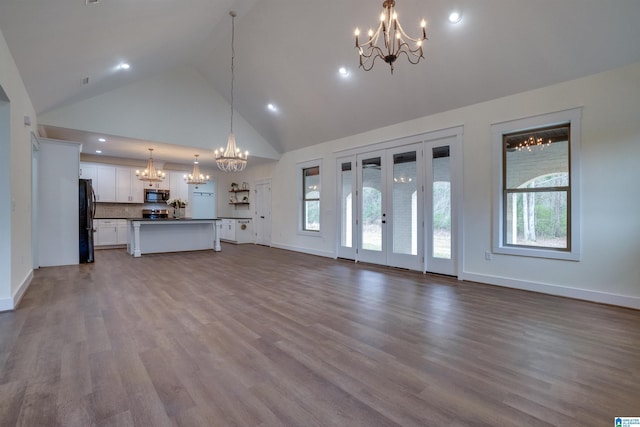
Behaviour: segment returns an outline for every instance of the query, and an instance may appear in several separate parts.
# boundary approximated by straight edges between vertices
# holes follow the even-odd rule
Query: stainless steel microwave
[[[144,189],[144,199],[145,203],[165,203],[170,198],[169,194],[169,190],[155,189]]]

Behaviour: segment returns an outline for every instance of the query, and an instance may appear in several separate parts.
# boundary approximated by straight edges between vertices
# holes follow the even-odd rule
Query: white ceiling
[[[429,22],[424,62],[411,66],[401,57],[392,76],[387,65],[380,61],[370,73],[359,69],[352,30],[357,26],[364,30],[376,24],[383,0],[322,0],[102,0],[97,5],[85,5],[83,0],[4,0],[0,2],[0,26],[38,114],[96,96],[179,66],[192,66],[223,96],[229,100],[231,21],[227,12],[236,9],[236,68],[235,109],[280,153],[416,118],[584,76],[640,61],[640,0],[432,0],[397,0],[396,9],[407,33],[417,35],[422,17]],[[139,147],[146,141],[131,141],[121,134],[118,145],[122,157],[141,158],[146,152]],[[453,26],[446,18],[454,2],[463,11],[463,22]],[[121,61],[128,61],[133,67],[125,73],[114,72],[113,67]],[[194,150],[176,146],[175,154],[190,159]],[[91,145],[89,133],[69,132],[69,138],[88,138],[83,143]],[[342,79],[336,72],[341,65],[350,69],[350,76]],[[270,101],[280,108],[277,114],[270,113],[265,107]],[[65,130],[49,129],[59,137],[65,138]],[[89,76],[90,84],[81,86],[81,78]]]

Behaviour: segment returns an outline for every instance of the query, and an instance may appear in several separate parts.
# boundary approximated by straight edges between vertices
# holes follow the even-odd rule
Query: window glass
[[[318,166],[311,167],[302,169],[303,181],[303,214],[302,229],[305,231],[320,231],[320,167]]]
[[[570,153],[569,149],[570,125],[557,126],[512,133],[503,135],[504,182],[503,193],[504,245],[526,246],[560,250],[570,250],[569,232],[570,228],[570,194],[571,188],[569,168]]]

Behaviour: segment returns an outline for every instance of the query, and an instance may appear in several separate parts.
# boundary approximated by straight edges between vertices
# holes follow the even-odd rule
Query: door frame
[[[272,241],[271,236],[272,207],[272,203],[271,178],[266,179],[258,180],[254,183],[255,188],[254,189],[255,200],[254,201],[255,208],[254,213],[254,220],[255,244],[258,244],[267,246],[271,246]],[[258,221],[260,220],[258,210],[258,186],[267,186],[269,193],[269,199],[266,207],[268,212],[265,224],[268,228],[268,233],[266,237],[265,242],[258,242]]]
[[[334,151],[335,164],[338,165],[338,159],[343,159],[348,157],[405,145],[409,145],[417,142],[423,145],[422,150],[424,154],[426,144],[432,141],[450,137],[454,138],[451,144],[451,161],[452,215],[452,232],[454,236],[452,240],[452,257],[455,253],[455,272],[454,276],[459,278],[462,274],[464,262],[463,257],[464,216],[463,171],[463,147],[464,125],[451,127],[381,142],[355,148]],[[423,273],[428,272],[426,249],[426,225],[423,225],[423,239],[422,250]],[[339,220],[336,220],[336,254],[338,254],[339,238]],[[423,210],[423,219],[425,218],[427,205],[426,197],[423,196],[424,205]],[[426,181],[423,167],[422,185],[424,186]],[[359,202],[355,201],[355,207],[358,207]],[[354,212],[354,216],[358,216],[359,212]],[[423,159],[429,157],[423,154]],[[356,262],[359,260],[356,253]],[[359,231],[354,233],[359,236]],[[354,239],[354,245],[358,244]]]

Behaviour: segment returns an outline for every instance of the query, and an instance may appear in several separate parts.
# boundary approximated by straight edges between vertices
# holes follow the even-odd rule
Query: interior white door
[[[269,179],[268,181],[256,183],[255,194],[255,222],[254,220],[255,230],[256,244],[271,246],[271,183]]]

